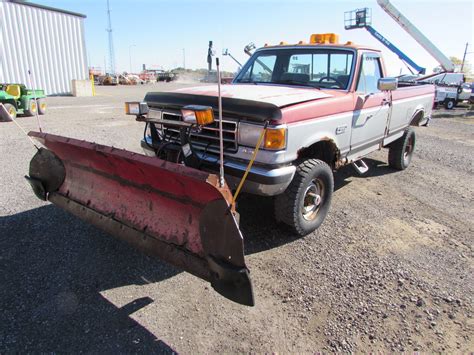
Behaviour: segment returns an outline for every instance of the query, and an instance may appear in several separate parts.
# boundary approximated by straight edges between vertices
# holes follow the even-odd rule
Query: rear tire
[[[9,113],[10,117],[12,117],[12,119],[16,119],[17,115],[17,113],[16,109],[14,105],[8,103],[3,105],[8,113]]]
[[[277,220],[286,224],[292,228],[294,232],[302,236],[309,234],[318,228],[324,220],[329,210],[331,202],[334,185],[334,180],[332,171],[329,165],[323,161],[315,159],[308,159],[303,161],[297,166],[295,175],[292,181],[283,194],[277,196],[275,200],[275,216]]]
[[[414,130],[410,126],[405,132],[403,136],[394,142],[390,144],[389,149],[388,160],[389,166],[395,169],[400,170],[405,170],[409,165],[411,161],[415,147],[416,138]]]
[[[446,100],[444,104],[445,108],[449,110],[453,109],[456,105],[455,100],[449,99],[450,100]]]
[[[30,99],[28,103],[28,108],[25,109],[24,112],[26,116],[33,116],[36,114],[38,107],[37,103],[34,99]]]
[[[47,107],[46,100],[44,99],[38,99],[37,102],[38,113],[41,115],[44,115],[46,113]]]

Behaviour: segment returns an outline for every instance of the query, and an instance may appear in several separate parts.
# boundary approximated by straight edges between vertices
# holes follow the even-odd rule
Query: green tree
[[[460,69],[462,65],[462,59],[459,58],[454,56],[449,57],[449,58],[453,63],[458,71]],[[471,65],[468,60],[465,60],[464,65],[462,72],[466,74],[470,73],[471,69]]]

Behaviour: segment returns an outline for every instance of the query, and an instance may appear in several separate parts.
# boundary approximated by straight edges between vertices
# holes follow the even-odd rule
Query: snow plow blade
[[[149,255],[156,256],[185,271],[210,282],[213,288],[224,297],[243,305],[254,306],[254,300],[251,282],[244,258],[243,238],[230,205],[231,193],[227,186],[220,189],[216,175],[159,159],[115,148],[44,133],[30,132],[29,134],[47,147],[39,149],[31,161],[29,174],[26,178],[39,198],[49,201],[118,238],[125,240]]]

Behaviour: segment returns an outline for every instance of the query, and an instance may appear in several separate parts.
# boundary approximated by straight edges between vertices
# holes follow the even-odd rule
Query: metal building
[[[38,88],[44,89],[48,95],[71,94],[71,80],[76,79],[88,79],[87,58],[84,33],[84,15],[50,7],[17,0],[0,0],[0,82],[15,83],[21,83]]]

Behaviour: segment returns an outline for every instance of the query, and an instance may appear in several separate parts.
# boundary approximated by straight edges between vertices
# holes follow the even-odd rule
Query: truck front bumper
[[[296,170],[296,167],[292,165],[280,166],[256,166],[254,165],[249,172],[243,187],[241,191],[253,194],[267,196],[272,196],[280,194],[284,192],[292,180]],[[238,185],[246,170],[248,162],[243,162],[230,159],[227,156],[224,161],[225,178],[230,188],[234,190]],[[219,172],[218,158],[214,156],[205,156],[198,153],[200,158],[207,163],[203,166],[203,170],[215,173]],[[154,151],[143,139],[140,144],[147,156],[156,156]]]

